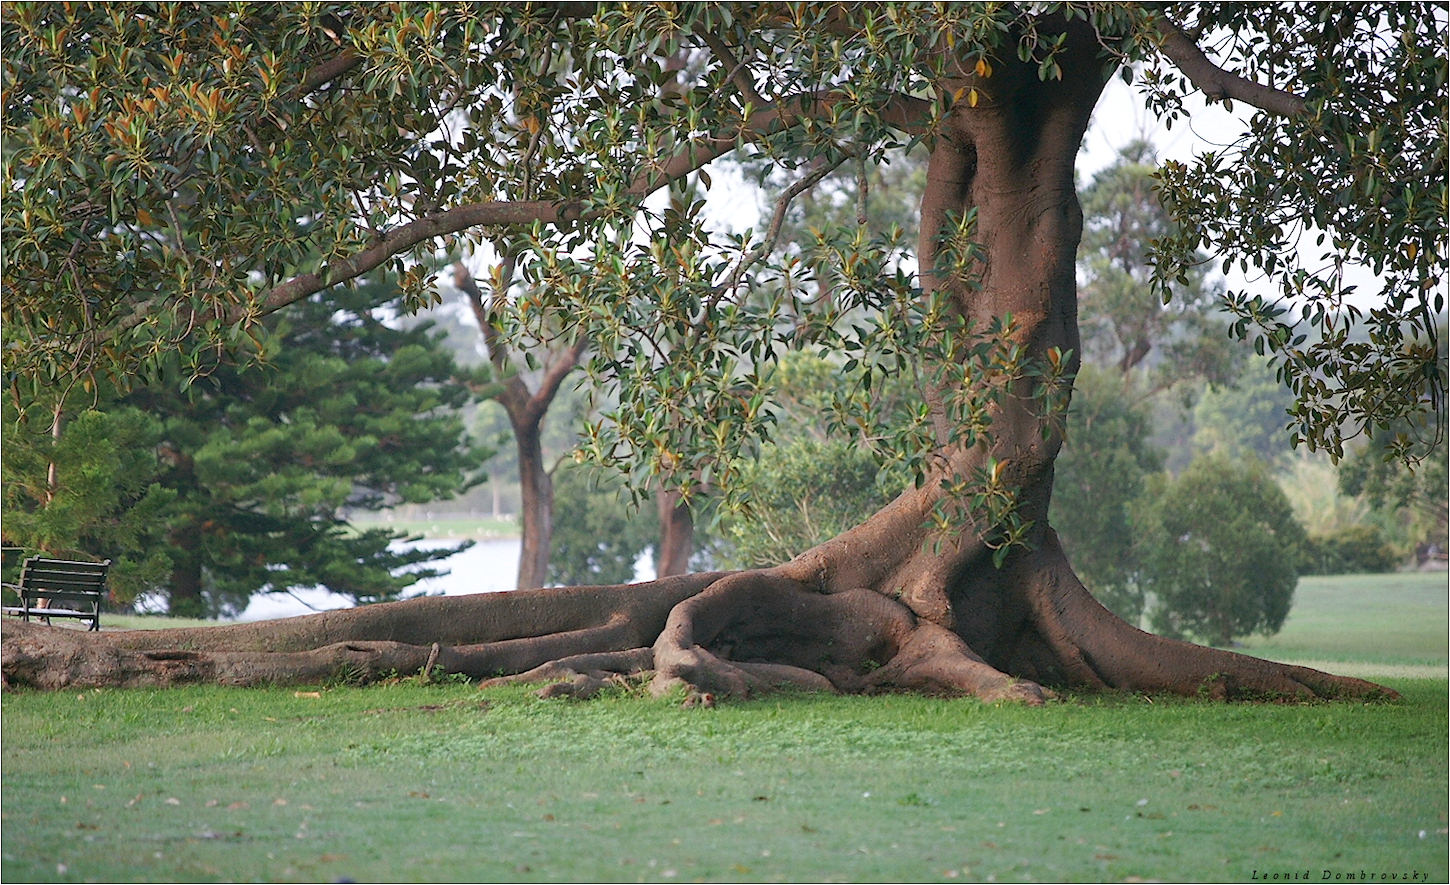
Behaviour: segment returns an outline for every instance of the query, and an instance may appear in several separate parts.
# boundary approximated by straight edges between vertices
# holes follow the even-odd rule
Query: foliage
[[[1191,446],[1198,453],[1233,455],[1246,453],[1267,464],[1279,466],[1286,464],[1291,452],[1284,431],[1294,402],[1292,394],[1276,381],[1260,360],[1251,357],[1239,363],[1239,375],[1227,383],[1210,385],[1202,394],[1193,410],[1194,432]]]
[[[1333,535],[1355,525],[1370,525],[1377,529],[1386,541],[1399,553],[1407,553],[1414,543],[1408,534],[1392,520],[1386,519],[1384,513],[1373,508],[1360,496],[1349,495],[1340,488],[1338,478],[1339,470],[1343,463],[1336,465],[1326,456],[1300,452],[1287,468],[1278,473],[1279,483],[1294,510],[1296,519],[1310,537]]]
[[[1217,309],[1222,297],[1218,286],[1210,283],[1207,269],[1201,265],[1186,269],[1171,301],[1164,303],[1153,290],[1152,243],[1177,233],[1177,225],[1162,205],[1156,179],[1156,159],[1151,145],[1138,139],[1121,147],[1113,163],[1098,173],[1080,195],[1085,225],[1079,251],[1079,303],[1084,362],[1101,366],[1114,365],[1121,374],[1136,371],[1147,392],[1161,392],[1184,380],[1222,382],[1230,377],[1234,363],[1229,341],[1223,335],[1224,318]]]
[[[634,581],[636,560],[657,540],[658,523],[653,514],[631,507],[617,475],[582,466],[565,464],[553,473],[554,504],[553,547],[549,562],[548,583],[566,585],[622,584]]]
[[[454,411],[470,397],[451,358],[439,351],[425,326],[402,332],[381,322],[389,300],[368,286],[295,305],[273,319],[264,339],[272,356],[266,366],[219,367],[199,383],[166,384],[160,379],[75,420],[52,446],[35,421],[9,423],[6,442],[7,539],[56,552],[81,551],[119,560],[114,586],[121,601],[158,590],[174,614],[214,616],[243,609],[252,593],[322,585],[362,603],[394,598],[410,584],[437,571],[398,571],[456,551],[398,551],[389,546],[401,536],[382,528],[353,531],[337,514],[342,507],[365,511],[400,501],[427,501],[456,492],[485,453],[462,444],[462,427]],[[46,461],[55,460],[59,488],[47,501]]]
[[[839,361],[800,352],[785,354],[773,365],[767,380],[774,404],[771,414],[774,442],[765,444],[741,465],[737,479],[719,493],[719,516],[709,540],[714,543],[713,559],[723,566],[744,568],[788,560],[797,553],[865,520],[898,494],[909,478],[889,447],[890,430],[877,437],[848,422],[868,398],[885,425],[912,423],[913,391],[910,377],[887,377],[871,390],[841,386]]]
[[[1316,575],[1331,575],[1365,573],[1381,573],[1393,570],[1400,560],[1377,526],[1362,524],[1346,526],[1326,534],[1311,535],[1307,538],[1300,568],[1301,573]]]
[[[722,514],[718,530],[727,547],[717,555],[725,566],[745,568],[779,563],[855,525],[887,503],[901,489],[867,449],[837,440],[820,441],[806,437],[799,437],[763,447],[759,457],[742,469],[739,484],[743,505]]]
[[[1206,383],[1224,382],[1236,368],[1229,342],[1222,333],[1222,318],[1214,309],[1220,296],[1204,268],[1189,269],[1170,303],[1163,304],[1152,289],[1151,243],[1175,232],[1177,227],[1158,197],[1154,151],[1145,141],[1132,141],[1083,190],[1084,231],[1078,261],[1083,367],[1075,380],[1074,402],[1064,446],[1057,462],[1051,519],[1081,576],[1097,598],[1130,623],[1140,623],[1147,601],[1138,574],[1130,512],[1149,475],[1163,469],[1164,454],[1150,442],[1155,426],[1155,404],[1163,412],[1165,395],[1172,390],[1176,403],[1191,403]]]
[[[8,397],[4,402],[5,439],[0,454],[3,472],[4,542],[26,548],[26,552],[80,559],[113,559],[107,582],[113,599],[126,603],[142,592],[164,582],[170,570],[165,528],[167,516],[176,506],[178,491],[161,483],[157,447],[161,434],[153,416],[135,407],[120,406],[80,412],[66,426],[58,439],[53,436],[48,414],[41,412],[21,417]]]
[[[1156,598],[1149,616],[1156,632],[1178,637],[1191,633],[1219,645],[1226,645],[1235,637],[1257,632],[1271,635],[1281,627],[1290,607],[1298,576],[1297,563],[1305,543],[1303,531],[1293,517],[1292,508],[1263,463],[1250,456],[1211,455],[1196,458],[1178,478],[1158,477],[1149,485],[1134,515],[1144,588]]]
[[[1146,604],[1144,590],[1138,579],[1132,509],[1145,487],[1147,478],[1162,469],[1163,455],[1150,444],[1151,417],[1129,375],[1086,369],[1078,376],[1066,441],[1057,462],[1051,518],[1076,569],[1095,597],[1119,616],[1135,624],[1141,620]]]
[[[1412,545],[1427,542],[1444,543],[1447,533],[1447,460],[1447,448],[1443,442],[1431,449],[1429,455],[1413,473],[1400,469],[1385,457],[1394,448],[1397,430],[1408,436],[1414,430],[1404,427],[1392,427],[1389,432],[1375,437],[1354,450],[1340,465],[1339,486],[1346,493],[1361,496],[1379,511],[1401,515],[1397,522],[1407,526]]]
[[[1234,332],[1271,357],[1278,376],[1297,396],[1291,431],[1295,440],[1342,458],[1347,440],[1430,410],[1444,416],[1444,370],[1435,344],[1444,302],[1446,222],[1450,212],[1445,91],[1447,82],[1446,15],[1434,4],[1407,4],[1368,8],[1258,4],[1232,4],[1184,9],[1182,28],[1214,46],[1216,62],[1286,94],[1278,110],[1253,109],[1244,135],[1187,163],[1165,162],[1159,175],[1164,200],[1179,229],[1154,243],[1155,280],[1166,289],[1174,289],[1205,249],[1227,270],[1235,266],[1252,278],[1261,271],[1274,288],[1272,297],[1247,288],[1227,292]],[[1182,117],[1189,79],[1177,73],[1151,67],[1143,80],[1150,105],[1170,123]],[[1366,267],[1378,277],[1372,310],[1357,306],[1350,270]],[[1395,456],[1423,456],[1426,443],[1440,440],[1439,424],[1431,436],[1398,438],[1390,448]],[[1206,98],[1233,106],[1220,87]]]

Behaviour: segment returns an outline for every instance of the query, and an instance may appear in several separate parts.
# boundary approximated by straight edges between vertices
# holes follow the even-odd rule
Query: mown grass
[[[1447,576],[1445,572],[1303,577],[1296,590],[1293,607],[1281,631],[1273,637],[1255,637],[1244,640],[1247,652],[1277,660],[1312,661],[1336,661],[1371,664],[1419,665],[1445,670],[1447,659]]]
[[[101,619],[102,628],[108,630],[134,630],[215,626],[220,622],[214,620],[183,618],[174,618],[161,615],[145,614],[119,614],[103,613]],[[54,626],[71,626],[57,621]]]
[[[1247,880],[1257,871],[1419,871],[1443,882],[1446,852],[1446,689],[1443,680],[1398,680],[1406,700],[1398,704],[1234,705],[1122,697],[1077,697],[1036,710],[902,696],[863,698],[792,695],[698,710],[624,694],[588,703],[544,702],[517,688],[484,692],[459,685],[321,689],[314,698],[288,690],[206,688],[13,695],[5,700],[3,877],[7,881],[368,881],[938,881],[951,878],[1010,881]]]
[[[592,702],[539,701],[525,690],[402,682],[369,688],[132,690],[10,694],[3,698],[3,840],[0,875],[5,881],[1126,881],[1243,881],[1279,874],[1421,873],[1425,882],[1447,880],[1447,680],[1381,677],[1405,696],[1393,704],[1225,705],[1199,700],[1079,695],[1036,709],[904,696],[845,698],[795,693],[700,710],[622,690]],[[1331,646],[1304,646],[1303,654],[1320,660],[1351,647],[1325,622]],[[1374,663],[1381,671],[1434,658],[1434,647]],[[1333,600],[1332,582],[1299,597],[1308,612]],[[1399,635],[1418,628],[1401,618],[1390,628]]]

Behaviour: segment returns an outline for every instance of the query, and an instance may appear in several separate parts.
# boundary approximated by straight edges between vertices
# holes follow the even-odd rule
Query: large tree
[[[1199,251],[1264,270],[1303,306],[1231,292],[1238,331],[1274,353],[1301,401],[1297,430],[1308,443],[1340,451],[1345,430],[1370,429],[1442,402],[1443,379],[1430,345],[1445,259],[1444,12],[1435,6],[1199,5],[558,4],[453,6],[11,6],[4,41],[6,355],[20,394],[92,372],[124,373],[163,348],[190,354],[241,344],[256,317],[388,261],[407,268],[413,250],[508,228],[524,248],[517,269],[542,297],[519,314],[542,334],[588,329],[595,354],[586,368],[616,394],[619,407],[591,428],[587,449],[630,470],[633,485],[729,486],[737,452],[761,430],[768,363],[792,346],[840,353],[844,385],[914,372],[920,407],[894,440],[918,481],[864,523],[773,568],[671,577],[653,583],[416,600],[261,624],[98,636],[6,623],[4,677],[31,685],[292,681],[397,668],[559,679],[557,691],[586,693],[614,674],[652,670],[657,687],[740,694],[786,682],[849,691],[906,687],[1040,703],[1050,685],[1240,695],[1363,696],[1383,690],[1359,681],[1145,634],[1108,613],[1077,580],[1047,521],[1059,431],[1079,353],[1074,257],[1082,226],[1073,173],[1077,150],[1106,79],[1139,64],[1149,105],[1174,118],[1188,93],[1248,111],[1245,133],[1225,149],[1159,171],[1183,235],[1160,242],[1159,282],[1170,283]],[[727,154],[743,151],[800,174],[782,201],[844,165],[880,162],[916,143],[930,154],[914,247],[849,227],[821,232],[813,261],[772,257],[773,235],[712,236],[697,205],[662,208],[647,197]],[[1370,264],[1383,288],[1370,314],[1343,305],[1345,263]],[[1338,261],[1301,260],[1293,238],[1312,224]],[[1357,319],[1374,326],[1373,347],[1338,346]],[[1325,331],[1306,345],[1296,319]],[[415,298],[427,301],[427,273],[417,272]]]

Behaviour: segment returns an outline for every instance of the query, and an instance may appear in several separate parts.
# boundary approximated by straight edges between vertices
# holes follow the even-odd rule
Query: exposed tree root
[[[1039,550],[1019,558],[1007,579],[1021,582],[1031,606],[1034,626],[1056,657],[1069,684],[1135,691],[1201,695],[1222,699],[1285,699],[1289,700],[1398,698],[1395,691],[1360,679],[1344,677],[1145,633],[1116,617],[1091,596],[1072,571],[1053,533],[1048,532]]]
[[[589,653],[571,656],[552,661],[518,674],[493,678],[482,682],[483,687],[521,682],[526,683],[546,682],[551,683],[539,692],[541,698],[570,697],[581,699],[592,697],[608,684],[653,669],[653,653],[651,648],[637,648],[618,652]]]
[[[692,702],[711,703],[718,697],[744,697],[784,686],[851,693],[906,690],[1039,705],[1053,696],[1050,686],[1202,695],[1224,699],[1394,698],[1394,692],[1369,683],[1152,636],[1123,623],[1095,601],[1076,579],[1049,531],[1037,551],[1016,556],[1000,571],[987,564],[964,572],[948,589],[896,599],[877,589],[798,580],[799,568],[684,576],[639,585],[545,590],[416,600],[270,622],[197,629],[90,633],[7,620],[3,623],[3,674],[6,687],[141,686],[206,682],[234,685],[363,682],[438,668],[493,683],[546,681],[542,696],[588,698],[613,681],[649,674],[656,694],[684,687]],[[948,604],[951,618],[921,617],[906,602],[927,598],[930,612]]]

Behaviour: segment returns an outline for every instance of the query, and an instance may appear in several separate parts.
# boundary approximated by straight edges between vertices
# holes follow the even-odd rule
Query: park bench
[[[42,618],[49,624],[51,618],[74,618],[90,621],[89,631],[98,631],[101,602],[106,592],[105,583],[110,561],[96,562],[75,561],[33,556],[25,560],[18,583],[3,585],[18,594],[21,605],[3,608],[4,613],[21,616],[27,622],[32,615]]]

